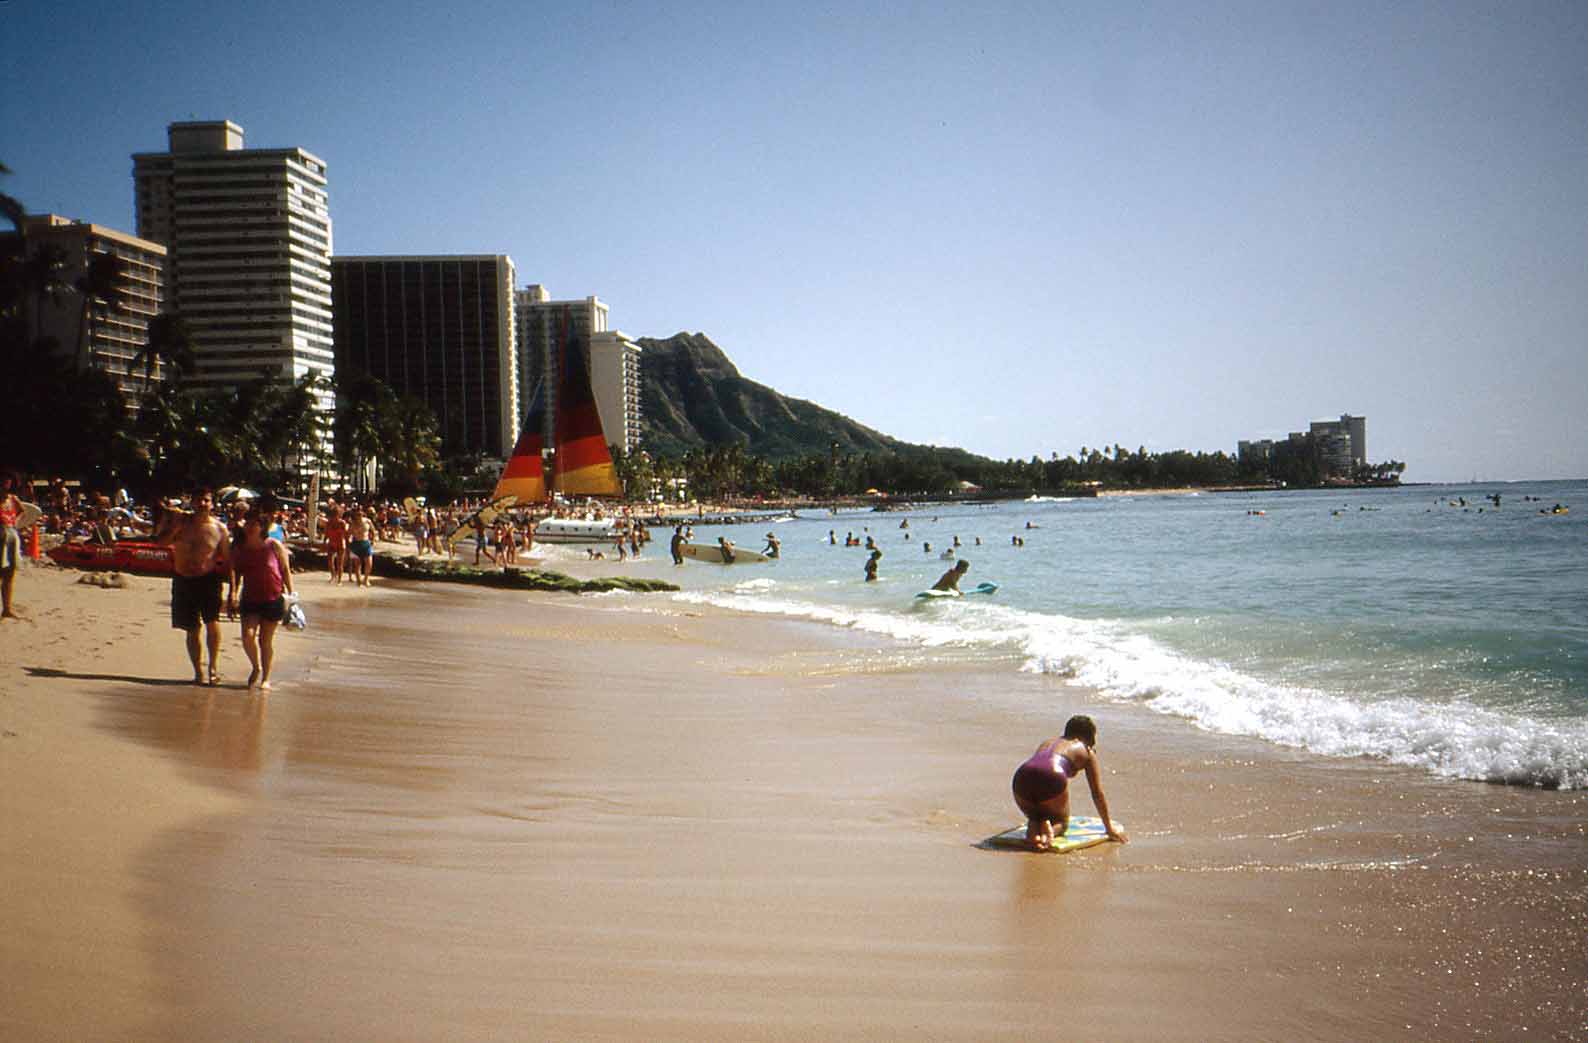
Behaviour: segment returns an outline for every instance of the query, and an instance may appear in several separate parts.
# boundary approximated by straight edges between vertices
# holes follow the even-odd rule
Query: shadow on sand
[[[170,686],[191,687],[195,686],[191,679],[150,678],[125,675],[94,673],[75,673],[60,669],[39,667],[24,667],[25,671],[32,677],[78,680],[118,682],[150,686]]]

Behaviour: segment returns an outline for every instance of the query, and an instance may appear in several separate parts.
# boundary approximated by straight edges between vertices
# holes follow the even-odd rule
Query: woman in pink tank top
[[[248,681],[249,689],[270,690],[274,635],[286,612],[285,594],[293,594],[292,575],[288,556],[283,543],[266,535],[271,520],[269,512],[260,507],[251,509],[244,523],[241,538],[233,545],[231,557],[232,590],[242,589],[236,609],[241,618],[242,642],[252,668]],[[228,613],[233,610],[232,595],[228,595]]]

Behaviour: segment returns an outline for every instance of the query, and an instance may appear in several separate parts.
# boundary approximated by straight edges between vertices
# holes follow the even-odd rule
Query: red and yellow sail
[[[510,457],[505,465],[492,494],[493,500],[509,496],[514,497],[518,503],[544,502],[548,497],[543,470],[542,452],[543,438],[538,421],[527,420]]]
[[[615,470],[592,389],[588,348],[575,334],[571,312],[565,311],[562,317],[561,343],[562,353],[556,415],[556,448],[553,479],[556,490],[563,495],[622,496],[622,489]]]

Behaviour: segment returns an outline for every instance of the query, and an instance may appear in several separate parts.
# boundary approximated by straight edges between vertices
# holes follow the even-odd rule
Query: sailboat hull
[[[612,543],[616,537],[615,522],[611,519],[603,519],[598,521],[550,518],[542,521],[536,525],[533,536],[535,543]]]

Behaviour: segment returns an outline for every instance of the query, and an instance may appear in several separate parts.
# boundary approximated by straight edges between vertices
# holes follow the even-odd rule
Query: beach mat
[[[986,839],[976,846],[991,850],[1013,850],[1031,853],[1066,853],[1083,849],[1107,842],[1108,837],[1101,819],[1093,816],[1072,816],[1066,834],[1055,839],[1053,846],[1044,852],[1035,852],[1025,839],[1026,825],[1022,824]],[[1124,828],[1121,823],[1115,822],[1116,828]]]

